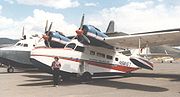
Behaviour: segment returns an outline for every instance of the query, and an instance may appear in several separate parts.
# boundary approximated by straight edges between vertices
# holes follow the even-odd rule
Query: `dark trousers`
[[[59,80],[59,69],[58,68],[54,68],[53,73],[53,83],[54,85],[58,85],[60,81]]]

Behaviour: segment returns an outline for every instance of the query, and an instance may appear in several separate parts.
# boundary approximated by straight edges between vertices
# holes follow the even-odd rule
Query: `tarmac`
[[[37,72],[38,71],[16,71],[16,73],[7,73],[5,68],[0,67],[0,97],[180,97],[180,62],[176,62],[172,63],[154,63],[154,69],[153,71],[145,70],[139,70],[130,74],[115,76],[103,77],[99,77],[93,78],[93,80],[87,83],[81,83],[75,79],[61,82],[61,83],[59,87],[53,87],[52,82],[52,77],[50,74]]]

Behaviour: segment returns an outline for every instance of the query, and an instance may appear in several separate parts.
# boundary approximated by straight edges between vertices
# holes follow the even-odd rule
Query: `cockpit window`
[[[28,44],[25,44],[22,46],[27,47],[28,47]]]
[[[80,46],[78,46],[74,49],[77,51],[84,52],[85,48]]]
[[[92,25],[89,26],[91,26],[98,31],[101,32],[99,29]]]
[[[75,43],[71,43],[69,44],[65,47],[70,48],[74,49],[76,46],[76,44]]]
[[[22,43],[17,43],[16,46],[20,46],[21,44]]]

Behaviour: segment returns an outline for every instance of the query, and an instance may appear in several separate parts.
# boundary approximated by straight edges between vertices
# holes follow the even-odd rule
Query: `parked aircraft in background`
[[[33,35],[29,37],[27,37],[24,33],[24,28],[23,26],[22,37],[15,45],[13,45],[9,46],[0,48],[0,63],[4,64],[2,65],[7,65],[7,67],[8,65],[7,72],[14,72],[14,67],[28,68],[32,68],[34,67],[30,61],[29,59],[30,57],[30,52],[34,47],[37,43],[39,39],[38,35]]]
[[[173,56],[170,54],[169,55],[165,49],[164,53],[151,53],[150,48],[148,47],[144,48],[139,50],[140,49],[134,49],[130,50],[133,57],[134,56],[140,56],[149,60],[153,60],[158,61],[163,63],[164,62],[168,62],[172,63],[174,60]]]
[[[157,31],[142,33],[133,34],[122,36],[116,36],[108,37],[107,33],[103,32],[102,32],[97,28],[91,25],[83,25],[84,19],[84,14],[81,21],[80,29],[76,30],[77,36],[76,36],[69,42],[68,42],[64,48],[50,48],[38,47],[32,50],[31,55],[31,60],[35,65],[41,69],[48,71],[46,72],[51,72],[51,70],[50,66],[55,56],[59,57],[62,66],[61,69],[61,73],[62,75],[71,74],[76,74],[76,75],[81,77],[83,80],[87,80],[91,79],[92,75],[96,75],[96,74],[108,72],[111,73],[128,73],[137,70],[141,68],[153,70],[153,64],[147,60],[139,56],[126,56],[118,51],[120,47],[121,48],[137,48],[141,49],[142,48],[165,44],[175,44],[180,42],[179,37],[180,39],[180,29],[173,29],[167,30]]]
[[[25,35],[24,34],[24,27],[22,33],[22,38],[14,45],[6,47],[0,48],[0,63],[1,63],[8,66],[7,71],[8,72],[14,72],[14,67],[23,68],[34,68],[34,66],[30,60],[30,53],[31,51],[36,45],[38,42],[39,47],[64,47],[64,46],[69,39],[59,32],[55,31],[57,32],[49,31],[51,30],[52,22],[50,25],[48,30],[47,31],[48,21],[46,24],[45,30],[45,34],[42,36],[37,34],[32,36],[28,37]],[[42,37],[46,39],[45,41],[41,39]]]

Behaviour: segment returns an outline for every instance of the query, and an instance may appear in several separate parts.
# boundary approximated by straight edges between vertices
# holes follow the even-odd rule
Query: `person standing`
[[[61,64],[59,61],[59,58],[58,57],[54,57],[54,61],[53,61],[51,66],[53,73],[53,83],[55,87],[57,87],[59,83],[59,76]]]

